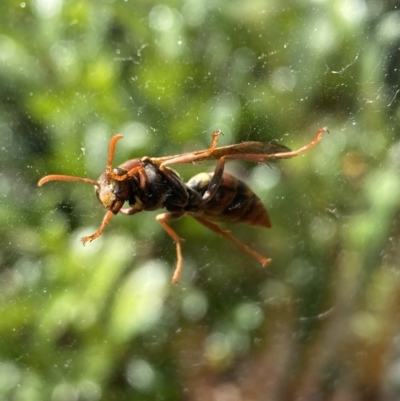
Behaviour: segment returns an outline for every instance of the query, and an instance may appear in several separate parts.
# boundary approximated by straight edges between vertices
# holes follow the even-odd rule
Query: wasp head
[[[129,183],[125,180],[117,180],[114,178],[126,174],[126,171],[121,169],[115,168],[117,169],[113,169],[112,173],[106,172],[101,175],[98,180],[99,185],[95,186],[95,192],[97,197],[106,209],[112,211],[115,215],[119,212],[125,202],[129,197]]]

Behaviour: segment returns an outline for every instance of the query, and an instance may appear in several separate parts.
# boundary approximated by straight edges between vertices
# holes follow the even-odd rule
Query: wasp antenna
[[[116,134],[111,138],[109,148],[108,159],[107,163],[106,170],[110,171],[112,168],[112,164],[114,156],[115,151],[116,143],[119,139],[123,138],[123,135],[121,134]]]
[[[84,178],[71,176],[61,175],[48,175],[42,178],[41,178],[39,182],[38,181],[38,186],[41,186],[46,183],[52,181],[68,181],[85,182],[100,187],[100,183],[96,181],[88,178]]]

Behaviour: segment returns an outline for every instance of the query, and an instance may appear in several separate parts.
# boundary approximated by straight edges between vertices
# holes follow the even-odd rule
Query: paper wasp
[[[220,131],[213,132],[211,146],[205,150],[163,157],[134,159],[125,162],[116,168],[112,167],[116,144],[123,136],[119,133],[111,138],[109,146],[108,159],[105,171],[97,181],[88,178],[60,175],[48,175],[42,178],[38,184],[40,186],[50,181],[74,181],[90,183],[95,186],[96,196],[107,210],[99,229],[94,234],[82,238],[83,244],[94,240],[101,235],[114,214],[132,215],[139,212],[165,208],[168,212],[157,215],[156,219],[176,244],[177,262],[172,279],[172,283],[177,283],[180,277],[183,261],[181,246],[182,240],[169,224],[170,221],[178,219],[184,215],[191,216],[206,227],[228,239],[266,267],[272,260],[259,254],[232,236],[229,231],[223,229],[213,222],[241,223],[270,228],[271,224],[267,211],[261,201],[246,184],[233,176],[223,172],[227,159],[237,159],[259,163],[267,163],[272,159],[290,158],[298,155],[317,145],[327,128],[320,128],[312,142],[292,152],[288,147],[274,143],[248,142],[221,147],[217,147],[218,138]],[[214,173],[201,173],[194,176],[186,184],[170,166],[175,164],[192,163],[207,160],[218,160]],[[130,206],[126,208],[122,207],[126,201]]]

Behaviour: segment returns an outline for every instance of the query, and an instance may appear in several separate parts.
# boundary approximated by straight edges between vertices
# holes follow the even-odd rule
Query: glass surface
[[[84,0],[2,0],[0,6],[0,355],[0,400],[74,401],[119,400],[255,401],[282,400],[397,400],[400,396],[399,342],[400,268],[400,11],[398,1],[352,0],[216,0],[212,1]],[[230,160],[225,169],[248,184],[267,208],[273,226],[269,229],[237,224],[221,224],[240,241],[273,262],[266,268],[226,239],[207,229],[189,216],[170,224],[182,239],[183,271],[179,285],[170,283],[176,263],[175,244],[154,217],[165,210],[114,216],[101,237],[83,247],[79,239],[98,230],[105,212],[88,183],[54,181],[38,187],[39,178],[51,173],[98,179],[106,167],[109,141],[116,132],[125,135],[116,146],[114,167],[133,158],[165,156],[209,148],[212,130],[221,129],[220,146],[252,141],[274,141],[295,150],[312,141],[318,128],[327,126],[330,130],[315,147],[295,158],[264,164]],[[217,161],[172,166],[185,182],[201,171],[213,172]]]

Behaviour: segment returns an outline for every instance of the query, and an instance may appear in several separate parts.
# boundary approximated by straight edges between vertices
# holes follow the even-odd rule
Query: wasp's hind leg
[[[272,260],[263,256],[259,254],[249,247],[241,242],[231,235],[229,231],[223,229],[218,225],[213,223],[208,220],[201,217],[192,215],[192,217],[202,224],[206,227],[228,239],[245,252],[261,263],[264,268],[269,265]]]

